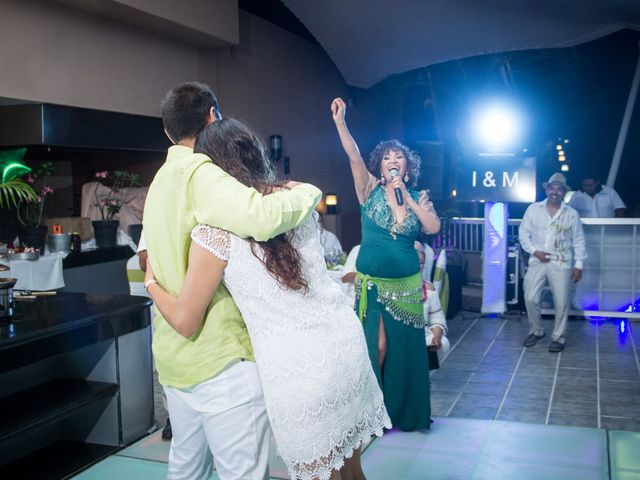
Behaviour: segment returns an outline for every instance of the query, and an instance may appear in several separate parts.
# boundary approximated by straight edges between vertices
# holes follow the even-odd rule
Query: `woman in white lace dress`
[[[382,434],[383,429],[391,426],[377,382],[371,367],[361,324],[340,288],[328,276],[314,220],[310,219],[297,229],[265,242],[242,239],[226,231],[204,225],[194,227],[187,273],[182,290],[177,298],[151,282],[149,293],[167,321],[182,335],[189,336],[197,332],[206,308],[220,281],[224,281],[241,312],[248,328],[261,378],[269,417],[279,451],[293,479],[334,479],[339,471],[343,480],[361,480],[365,478],[360,466],[359,450],[363,439]],[[272,171],[261,142],[244,124],[230,117],[208,126],[199,137],[196,149],[210,156],[216,164],[245,184],[265,192],[274,188]],[[153,279],[152,269],[147,270],[147,280]]]

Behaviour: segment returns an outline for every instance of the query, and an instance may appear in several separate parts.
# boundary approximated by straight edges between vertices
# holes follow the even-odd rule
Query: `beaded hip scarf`
[[[425,322],[423,305],[424,301],[422,282],[422,277],[420,272],[407,277],[397,278],[382,278],[370,276],[357,271],[354,284],[356,297],[359,301],[359,318],[363,322],[368,304],[368,292],[374,286],[376,287],[378,301],[384,306],[386,310],[394,319],[416,328],[424,328]]]

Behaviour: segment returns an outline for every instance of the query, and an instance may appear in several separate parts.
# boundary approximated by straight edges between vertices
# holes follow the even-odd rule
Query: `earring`
[[[408,182],[410,178],[408,174],[405,174],[405,176],[403,178],[404,183],[407,183]]]
[[[382,174],[380,180],[381,185],[385,186],[386,184],[386,179]]]

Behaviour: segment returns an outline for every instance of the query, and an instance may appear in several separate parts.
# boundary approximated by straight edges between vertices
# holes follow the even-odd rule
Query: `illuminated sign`
[[[536,163],[534,157],[523,157],[485,154],[476,156],[459,169],[456,176],[455,187],[457,194],[457,199],[463,201],[519,202],[526,203],[534,202],[536,198]]]
[[[506,311],[506,287],[507,265],[507,237],[508,215],[507,206],[503,203],[486,202],[484,206],[485,213],[484,226],[483,271],[484,284],[492,288],[483,288],[481,313],[502,313]]]

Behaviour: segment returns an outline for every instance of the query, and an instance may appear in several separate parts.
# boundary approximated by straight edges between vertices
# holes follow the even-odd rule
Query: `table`
[[[32,464],[36,470],[46,464],[47,472],[40,475],[49,478],[63,478],[145,435],[153,423],[152,360],[151,356],[150,299],[135,296],[68,293],[58,293],[52,296],[40,297],[31,302],[18,302],[11,323],[0,321],[0,410],[6,413],[0,416],[0,478],[34,478],[26,472]]]
[[[63,288],[65,285],[63,274],[63,258],[67,255],[60,253],[50,253],[39,257],[38,260],[10,260],[10,271],[4,272],[5,276],[15,278],[18,280],[14,288],[17,290],[26,290],[43,291]]]

